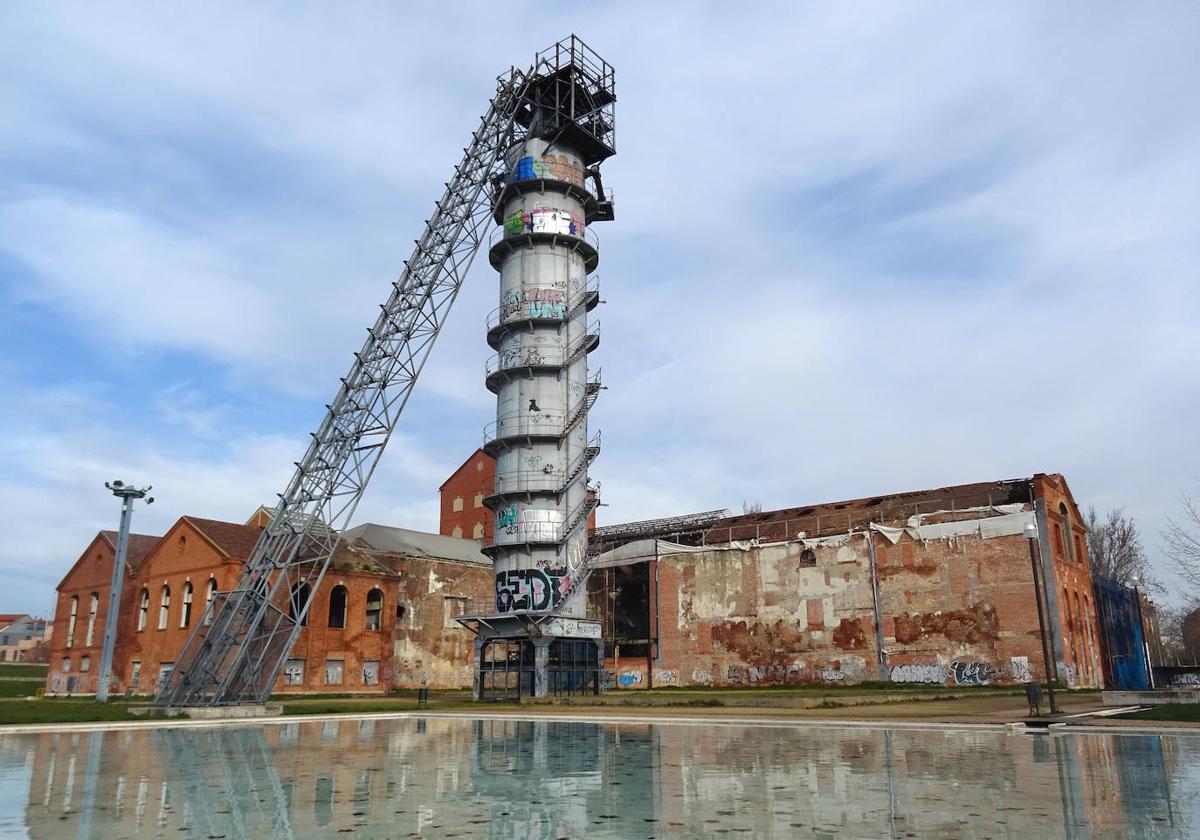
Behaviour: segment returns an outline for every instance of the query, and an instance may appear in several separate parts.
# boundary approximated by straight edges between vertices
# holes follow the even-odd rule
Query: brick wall
[[[476,540],[483,542],[491,542],[493,531],[493,513],[482,505],[482,498],[494,481],[495,471],[495,459],[478,449],[440,488],[440,517],[439,532],[443,535]]]
[[[453,620],[467,600],[491,598],[494,588],[491,566],[438,559],[356,554],[340,552],[313,601],[306,622],[275,687],[278,692],[385,693],[393,687],[417,687],[425,677],[431,687],[468,687],[472,681],[472,635]],[[125,577],[111,692],[154,693],[164,665],[172,666],[205,611],[209,580],[214,580],[219,592],[234,588],[244,560],[224,549],[186,517],[179,520]],[[60,584],[56,616],[63,630],[51,638],[48,693],[91,693],[95,691],[114,550],[110,543],[98,535]],[[259,528],[211,522],[248,553]],[[85,645],[90,593],[97,592],[99,604],[92,645]],[[75,636],[70,647],[66,646],[71,597],[79,597]],[[185,618],[185,593],[191,587],[191,613]],[[164,588],[168,594],[165,621],[161,621]],[[345,610],[335,609],[344,590]],[[368,621],[368,603],[379,618]]]
[[[896,544],[878,534],[873,535],[885,656],[882,670],[877,645],[867,535],[860,533],[811,545],[810,556],[799,542],[666,555],[659,562],[659,646],[653,674],[647,676],[645,664],[630,660],[619,663],[618,684],[642,686],[651,675],[655,685],[724,684],[878,680],[956,684],[1009,683],[1044,676],[1028,542],[1020,533],[986,538],[976,534],[918,541],[903,533]],[[1076,685],[1100,685],[1099,671],[1081,666]]]

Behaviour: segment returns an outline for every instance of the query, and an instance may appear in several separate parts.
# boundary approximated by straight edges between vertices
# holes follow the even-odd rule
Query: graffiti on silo
[[[506,178],[506,183],[511,184],[521,181],[551,178],[571,183],[580,186],[584,185],[583,167],[580,162],[562,154],[547,153],[540,158],[525,156],[519,159]]]

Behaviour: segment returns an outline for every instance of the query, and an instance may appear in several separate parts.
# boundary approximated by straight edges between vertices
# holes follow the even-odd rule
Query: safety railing
[[[601,434],[598,430],[588,442],[587,446],[575,457],[565,470],[559,470],[555,464],[546,464],[538,468],[521,469],[499,472],[485,480],[482,487],[484,499],[501,495],[525,492],[544,492],[559,493],[564,492],[569,484],[595,460],[599,453],[601,445]]]
[[[485,375],[490,376],[496,373],[509,370],[536,367],[561,367],[566,366],[585,353],[589,347],[597,343],[600,336],[600,322],[594,322],[586,326],[586,332],[568,347],[535,345],[524,347],[518,347],[502,351],[489,358],[485,363]]]
[[[512,412],[499,417],[484,427],[483,436],[485,450],[497,440],[515,437],[563,437],[576,425],[594,404],[601,386],[600,381],[601,370],[597,370],[596,375],[585,383],[583,396],[568,410],[545,408],[534,411]]]
[[[489,250],[501,241],[528,235],[543,235],[560,236],[579,241],[594,250],[599,251],[599,242],[596,233],[580,219],[573,218],[566,210],[555,210],[554,216],[548,212],[539,214],[531,213],[529,221],[522,221],[520,229],[511,223],[514,217],[509,217],[504,224],[493,229],[489,237],[488,244]]]
[[[598,298],[600,279],[598,275],[593,274],[586,278],[582,287],[568,294],[564,293],[562,301],[563,307],[560,313],[556,308],[539,305],[536,314],[531,309],[529,303],[546,304],[554,301],[527,301],[523,291],[517,299],[507,301],[490,312],[486,319],[486,328],[490,331],[503,324],[527,319],[569,320],[578,307]],[[530,294],[536,297],[540,293],[547,290],[531,289]]]

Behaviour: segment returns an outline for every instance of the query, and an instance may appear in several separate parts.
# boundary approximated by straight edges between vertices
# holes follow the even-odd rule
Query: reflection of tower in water
[[[473,722],[472,778],[474,794],[489,802],[489,838],[495,840],[585,837],[588,827],[588,796],[602,789],[602,775],[600,770],[601,740],[597,726],[543,721],[487,719]]]

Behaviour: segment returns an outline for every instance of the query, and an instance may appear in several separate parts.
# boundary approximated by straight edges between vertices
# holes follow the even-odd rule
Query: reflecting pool
[[[280,838],[328,836],[542,840],[558,838],[901,838],[1200,837],[1200,737],[1090,734],[1026,735],[1003,732],[706,724],[610,723],[492,718],[432,717],[319,721],[259,725],[0,736],[0,836]]]

